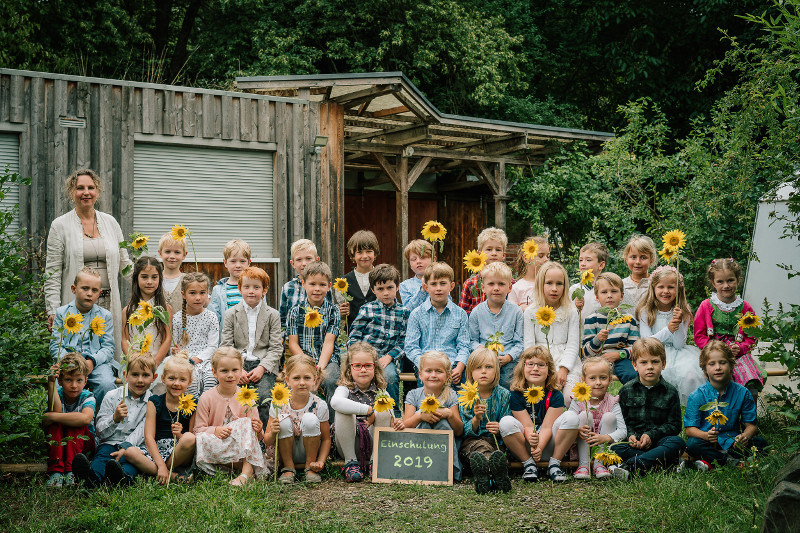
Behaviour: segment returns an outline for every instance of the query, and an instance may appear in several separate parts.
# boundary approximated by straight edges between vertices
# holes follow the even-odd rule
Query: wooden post
[[[397,175],[399,186],[396,192],[396,229],[398,252],[398,262],[401,262],[401,277],[405,277],[409,269],[409,265],[404,255],[405,248],[408,244],[408,196],[409,188],[408,158],[400,156],[397,168]]]
[[[508,188],[505,173],[505,162],[498,163],[494,170],[494,180],[498,188],[497,192],[494,196],[495,206],[495,227],[506,231],[506,213],[507,203],[510,198],[507,194]]]

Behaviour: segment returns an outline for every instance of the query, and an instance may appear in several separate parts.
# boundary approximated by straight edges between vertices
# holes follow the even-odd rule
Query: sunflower
[[[142,317],[145,322],[153,318],[153,305],[146,301],[142,300],[138,304],[139,306],[137,311]]]
[[[179,397],[178,402],[178,411],[185,416],[191,416],[196,409],[197,405],[192,394],[188,394],[184,393]]]
[[[463,384],[461,390],[458,391],[458,404],[465,408],[472,408],[476,400],[479,400],[478,385],[474,382]]]
[[[742,329],[749,328],[755,328],[763,325],[759,317],[751,312],[748,311],[741,317],[737,323],[737,326]]]
[[[319,311],[311,307],[306,308],[306,312],[304,320],[304,327],[315,328],[321,325],[323,321],[322,315],[319,312]]]
[[[482,271],[486,264],[488,257],[484,252],[479,252],[476,250],[471,250],[465,255],[463,259],[466,269],[473,274],[476,274]]]
[[[715,409],[706,419],[714,426],[721,426],[725,424],[728,420],[726,416],[720,411]]]
[[[134,249],[138,250],[146,246],[149,239],[149,237],[144,235],[140,234],[134,238],[131,244]]]
[[[556,316],[556,312],[552,307],[548,306],[542,306],[537,309],[534,316],[538,324],[543,327],[548,327],[552,325],[555,320]]]
[[[623,323],[631,322],[632,320],[632,316],[628,314],[620,316],[612,321],[609,325],[609,327],[614,327]]]
[[[346,279],[342,278],[336,278],[333,285],[334,289],[341,294],[346,294],[349,288],[349,285]]]
[[[544,392],[542,387],[538,386],[532,386],[527,388],[524,394],[527,403],[533,405],[539,402],[544,396]]]
[[[589,386],[584,382],[578,382],[572,389],[572,394],[574,399],[579,402],[588,402],[591,398],[591,390]]]
[[[284,384],[279,382],[275,384],[271,391],[271,399],[273,406],[277,407],[281,407],[287,404],[290,400],[291,396],[291,392]]]
[[[669,247],[673,250],[680,249],[684,247],[686,243],[686,237],[685,233],[679,230],[672,230],[663,235],[662,239],[664,244],[665,248]]]
[[[581,275],[580,285],[585,286],[590,286],[593,282],[595,277],[593,273],[593,269],[589,269],[584,271]]]
[[[434,413],[440,408],[440,404],[436,397],[430,394],[426,395],[425,399],[422,401],[420,409],[423,413]]]
[[[430,242],[439,241],[443,241],[447,232],[446,228],[440,222],[432,220],[425,223],[421,231],[422,237]]]
[[[658,253],[665,262],[670,263],[676,258],[677,254],[677,250],[666,246],[662,249]]]
[[[144,317],[137,311],[131,314],[128,319],[128,324],[134,327],[138,327],[143,325],[145,321]]]
[[[153,337],[151,333],[147,333],[142,342],[140,348],[140,353],[143,355],[148,354],[153,344]]]
[[[92,320],[90,324],[90,328],[93,334],[98,336],[102,336],[105,332],[106,326],[106,321],[100,315],[96,315]]]
[[[385,390],[380,390],[376,396],[374,407],[375,412],[384,412],[389,411],[395,407],[395,401],[391,397]]]
[[[523,243],[522,247],[524,254],[524,259],[531,261],[535,258],[538,252],[538,246],[533,239],[528,239]]]
[[[240,406],[252,407],[258,399],[258,395],[256,389],[245,386],[239,388],[239,390],[236,394],[236,399]]]
[[[181,224],[177,224],[172,227],[170,234],[172,239],[177,242],[182,243],[187,235],[187,228]]]
[[[612,451],[601,450],[596,453],[594,457],[595,460],[601,462],[603,465],[608,466],[619,464],[622,462],[621,457]]]
[[[83,327],[83,315],[79,313],[75,313],[73,314],[69,314],[65,317],[64,322],[64,327],[67,332],[71,334],[79,333]]]
[[[498,355],[504,350],[504,345],[498,342],[491,342],[486,345],[486,348],[493,351]]]

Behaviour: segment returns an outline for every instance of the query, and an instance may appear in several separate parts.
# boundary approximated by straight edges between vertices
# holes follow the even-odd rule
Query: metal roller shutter
[[[222,261],[222,247],[231,239],[238,238],[249,242],[254,258],[271,258],[273,254],[274,221],[273,216],[273,185],[272,152],[232,150],[171,146],[136,143],[134,150],[134,229],[151,237],[151,250],[155,251],[160,237],[176,224],[183,224],[191,231],[198,258],[202,261]]]
[[[0,133],[0,173],[5,173],[7,168],[10,173],[19,173],[19,134]],[[4,211],[9,210],[19,203],[19,185],[15,183],[7,183],[5,186],[6,197],[0,203],[0,207]],[[8,234],[14,234],[19,231],[19,215],[17,211],[14,217],[8,228]]]

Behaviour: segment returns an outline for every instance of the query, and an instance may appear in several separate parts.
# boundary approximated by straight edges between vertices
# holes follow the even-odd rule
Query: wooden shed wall
[[[319,130],[319,106],[306,100],[238,93],[0,69],[0,131],[20,132],[20,169],[22,175],[31,178],[30,187],[22,187],[20,201],[20,224],[34,236],[45,237],[52,220],[73,207],[63,191],[64,179],[77,167],[91,167],[103,178],[104,189],[98,203],[98,209],[115,215],[126,235],[133,230],[133,198],[134,143],[145,142],[225,149],[253,149],[274,151],[274,210],[275,216],[274,257],[280,258],[277,283],[284,282],[289,274],[289,248],[293,240],[305,237],[321,243],[322,212],[328,222],[337,209],[328,204],[338,196],[320,188],[320,158],[308,150]],[[65,128],[59,124],[59,117],[86,118],[86,128]],[[214,206],[198,206],[211,212]],[[337,257],[323,257],[335,263]]]

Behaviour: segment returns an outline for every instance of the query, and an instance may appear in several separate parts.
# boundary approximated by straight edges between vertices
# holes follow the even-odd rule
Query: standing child
[[[238,238],[227,242],[223,250],[223,263],[230,276],[219,280],[212,290],[210,303],[207,308],[216,315],[218,322],[218,335],[217,346],[221,341],[222,330],[224,316],[226,311],[242,301],[242,296],[239,290],[239,278],[244,269],[250,266],[251,260],[251,249],[248,243]]]
[[[550,255],[550,249],[546,238],[541,236],[534,236],[525,241],[532,240],[537,246],[537,251],[536,256],[532,259],[526,258],[525,248],[520,247],[515,264],[515,271],[518,277],[514,283],[508,298],[511,303],[519,305],[524,312],[532,304],[534,296],[535,281],[539,268],[544,264],[549,261]]]
[[[498,359],[495,353],[482,346],[470,355],[466,369],[466,385],[476,384],[478,397],[471,406],[460,402],[459,410],[464,428],[464,438],[459,448],[459,455],[462,462],[468,461],[473,474],[476,493],[483,494],[493,489],[509,492],[511,487],[506,456],[498,447],[503,441],[503,435],[500,428],[500,420],[510,414],[509,407],[510,392],[499,384],[500,372]]]
[[[632,235],[628,241],[624,249],[623,257],[631,274],[623,280],[624,299],[622,303],[631,306],[632,311],[646,294],[649,283],[649,269],[657,263],[657,257],[655,244],[651,238],[643,235]]]
[[[592,357],[583,360],[582,379],[591,389],[588,412],[586,403],[574,401],[569,405],[569,411],[578,415],[580,426],[579,430],[578,449],[579,465],[574,474],[574,479],[590,480],[590,447],[618,442],[627,437],[627,429],[617,397],[607,393],[611,380],[613,365],[601,357]],[[610,472],[602,462],[595,460],[592,467],[592,473],[599,479],[610,477]]]
[[[523,313],[519,306],[507,301],[512,282],[512,270],[504,263],[498,262],[487,265],[480,273],[484,292],[488,298],[476,306],[469,316],[469,326],[472,351],[486,344],[493,335],[502,334],[498,342],[502,347],[495,351],[500,365],[500,385],[506,388],[510,386],[515,364],[523,348]]]
[[[742,314],[754,313],[752,306],[741,298],[736,292],[741,281],[741,269],[737,262],[729,258],[713,260],[706,273],[714,291],[709,298],[701,303],[694,319],[694,334],[695,344],[702,350],[711,339],[718,339],[729,345],[736,360],[732,375],[735,382],[746,387],[756,400],[763,387],[764,381],[763,375],[750,352],[758,339],[747,335],[737,323]]]
[[[303,288],[306,294],[306,306],[296,306],[290,310],[287,320],[287,335],[289,351],[294,355],[305,354],[311,356],[316,362],[317,368],[325,374],[322,385],[326,398],[332,398],[339,372],[339,348],[336,341],[339,334],[340,322],[339,309],[325,297],[330,290],[332,274],[327,264],[323,262],[315,262],[306,266],[303,277]]]
[[[594,241],[585,245],[580,249],[579,256],[579,271],[581,275],[586,271],[591,270],[594,277],[596,277],[603,272],[609,258],[609,253],[607,247],[599,242]],[[574,304],[579,313],[581,320],[581,325],[580,329],[581,335],[585,327],[585,318],[595,312],[601,307],[593,291],[585,291],[583,298],[574,299]],[[570,286],[569,291],[570,299],[573,299],[573,295],[576,289],[581,287],[580,281]]]
[[[188,250],[185,240],[179,242],[173,239],[170,233],[166,233],[160,238],[158,253],[163,265],[163,285],[164,297],[173,310],[182,309],[183,305],[181,290],[181,281],[183,274],[180,269],[188,254]]]
[[[277,452],[283,466],[279,480],[283,484],[295,483],[296,478],[295,463],[305,463],[305,482],[310,483],[320,483],[322,479],[320,475],[331,449],[328,405],[312,392],[316,390],[320,377],[320,373],[313,359],[305,355],[295,355],[286,360],[284,371],[286,383],[291,392],[290,401],[277,409],[272,405],[269,410],[269,419],[264,441],[267,446],[274,446],[277,440]]]
[[[423,276],[425,271],[432,261],[433,245],[422,239],[418,239],[410,242],[406,247],[404,251],[405,257],[415,275],[400,283],[399,290],[400,298],[405,308],[410,312],[426,300],[429,296],[423,289]]]
[[[399,281],[399,271],[393,266],[386,264],[380,264],[369,273],[370,289],[376,296],[376,300],[363,305],[352,324],[347,345],[359,342],[365,342],[375,347],[379,355],[379,361],[387,383],[387,391],[399,407],[399,381],[398,366],[402,360],[409,312],[396,298]]]
[[[170,319],[170,325],[173,311],[166,300],[162,285],[163,270],[161,265],[154,257],[142,256],[135,263],[132,277],[133,281],[130,300],[123,313],[122,352],[127,355],[131,349],[130,343],[137,331],[132,326],[128,325],[128,318],[138,309],[140,301],[144,301],[153,306],[160,306],[166,310]],[[144,331],[144,335],[151,334],[152,342],[150,352],[154,354],[155,360],[157,365],[156,374],[163,375],[163,362],[169,351],[172,341],[171,329],[160,320],[156,318]],[[155,394],[164,394],[163,382],[159,385],[153,385]]]
[[[556,262],[547,262],[539,269],[534,296],[533,303],[525,312],[524,323],[525,331],[525,348],[536,345],[547,346],[557,367],[557,386],[560,390],[569,392],[580,379],[580,338],[578,314],[567,293],[568,276],[563,266]],[[542,330],[542,326],[537,323],[536,311],[543,306],[550,306],[555,312],[555,319],[546,336]]]
[[[198,403],[194,431],[196,435],[196,464],[202,470],[213,475],[220,469],[230,466],[241,474],[231,481],[231,485],[237,486],[244,485],[253,477],[261,474],[266,466],[264,455],[259,444],[263,437],[263,425],[255,407],[248,408],[240,404],[237,400],[238,383],[243,373],[242,355],[232,347],[224,347],[216,350],[211,358],[211,368],[219,385],[204,392]]]
[[[508,239],[506,234],[503,230],[493,227],[483,229],[479,235],[477,241],[478,250],[487,255],[487,264],[498,262],[503,262],[505,258],[505,250],[508,243]],[[485,293],[477,287],[478,273],[465,280],[462,290],[459,305],[462,308],[469,314],[475,307],[485,299]]]
[[[198,272],[184,274],[182,282],[183,309],[175,313],[172,320],[172,337],[176,345],[172,348],[173,355],[181,350],[186,350],[190,360],[195,366],[192,383],[188,392],[198,398],[205,391],[217,385],[210,367],[211,356],[217,348],[219,336],[216,316],[209,310],[205,308],[210,281],[204,273]]]
[[[285,341],[288,313],[294,307],[300,305],[306,305],[306,295],[302,285],[302,281],[306,266],[314,262],[320,261],[316,247],[313,242],[307,239],[299,239],[292,244],[290,253],[291,253],[290,264],[298,274],[283,285],[280,297],[279,312],[283,338]],[[332,290],[326,293],[326,299],[333,305],[332,294]]]
[[[613,325],[609,324],[608,316],[598,311],[586,317],[583,338],[583,354],[588,357],[595,356],[601,356],[613,364],[615,374],[623,384],[635,379],[637,375],[631,362],[631,346],[639,337],[639,329],[636,320],[629,316],[629,320]],[[604,272],[595,279],[594,291],[598,301],[602,307],[617,309],[623,300],[623,281],[614,273]]]
[[[357,316],[362,305],[375,300],[375,295],[370,287],[369,275],[373,268],[374,262],[379,253],[379,247],[377,238],[373,232],[366,230],[359,230],[350,237],[347,244],[347,248],[351,259],[356,265],[354,270],[347,273],[344,277],[348,284],[347,292],[353,299],[349,302],[345,301],[339,305],[340,314],[344,318]]]
[[[684,421],[687,438],[687,453],[695,459],[694,465],[698,470],[707,471],[712,468],[712,463],[722,466],[728,464],[736,464],[745,456],[749,455],[752,446],[761,451],[767,444],[763,438],[757,436],[757,413],[756,404],[752,396],[744,386],[732,381],[732,374],[735,363],[735,358],[730,347],[723,341],[712,338],[700,353],[700,365],[709,380],[689,396]],[[725,422],[714,425],[706,419],[714,409],[701,411],[700,407],[712,401],[724,402],[728,405],[719,407],[719,411],[725,416]]]
[[[166,390],[165,394],[151,396],[147,405],[144,432],[144,445],[129,447],[125,452],[125,458],[141,472],[147,475],[156,477],[159,483],[166,484],[170,476],[170,465],[173,465],[171,479],[178,478],[175,468],[190,464],[195,451],[195,436],[192,431],[194,424],[194,416],[185,414],[180,411],[180,397],[186,393],[187,387],[191,384],[193,367],[185,353],[180,353],[173,356],[168,357],[163,366],[162,380]]]
[[[52,373],[48,378],[48,391],[47,406],[52,408],[43,415],[43,423],[48,440],[55,442],[48,445],[48,460],[47,471],[50,475],[46,486],[59,488],[74,484],[72,468],[73,458],[80,453],[88,453],[94,450],[94,416],[96,409],[95,399],[91,392],[85,389],[89,372],[85,359],[79,353],[69,353],[51,368]],[[54,387],[57,379],[59,387]]]
[[[532,482],[539,478],[535,461],[551,459],[548,469],[548,477],[555,482],[566,481],[566,476],[560,467],[560,461],[574,441],[578,426],[577,416],[566,415],[564,397],[557,385],[557,376],[555,364],[551,355],[545,346],[532,346],[524,350],[515,368],[510,399],[510,415],[503,418],[500,422],[500,429],[506,444],[514,455],[523,463],[523,481]],[[527,390],[531,387],[541,387],[541,395],[539,401],[532,403],[527,400]]]
[[[264,299],[270,284],[269,276],[263,269],[256,267],[247,267],[239,277],[239,289],[242,295],[243,301],[226,311],[224,320],[221,346],[231,346],[243,353],[244,371],[239,385],[254,385],[260,398],[268,399],[279,369],[280,358],[283,353],[283,347],[280,328],[280,318],[278,312],[269,306]],[[258,409],[262,422],[266,423],[268,419],[269,407],[267,402],[263,401]]]
[[[375,427],[393,427],[397,430],[404,429],[403,420],[394,418],[390,411],[376,412],[373,406],[378,392],[386,387],[386,382],[378,360],[378,353],[371,345],[360,342],[350,346],[344,356],[337,387],[330,402],[335,412],[334,417],[333,438],[338,452],[345,460],[343,471],[346,482],[357,482],[362,480],[364,476],[371,477],[372,463],[372,443]]]
[[[619,479],[628,480],[631,472],[644,472],[660,466],[664,467],[677,463],[685,448],[685,442],[679,435],[682,427],[681,408],[677,391],[672,385],[661,379],[661,372],[666,361],[666,356],[663,345],[653,337],[636,340],[632,349],[632,361],[639,378],[630,381],[623,386],[619,395],[619,404],[622,411],[630,444],[621,444],[614,448],[623,461],[621,465],[610,467],[612,474]]]
[[[686,405],[687,397],[706,380],[698,363],[699,351],[697,347],[686,344],[689,324],[692,318],[692,312],[688,305],[684,291],[683,278],[673,266],[660,266],[652,273],[647,295],[639,304],[636,311],[642,338],[651,337],[658,339],[664,345],[666,353],[666,364],[661,377],[677,388],[682,405]]]

